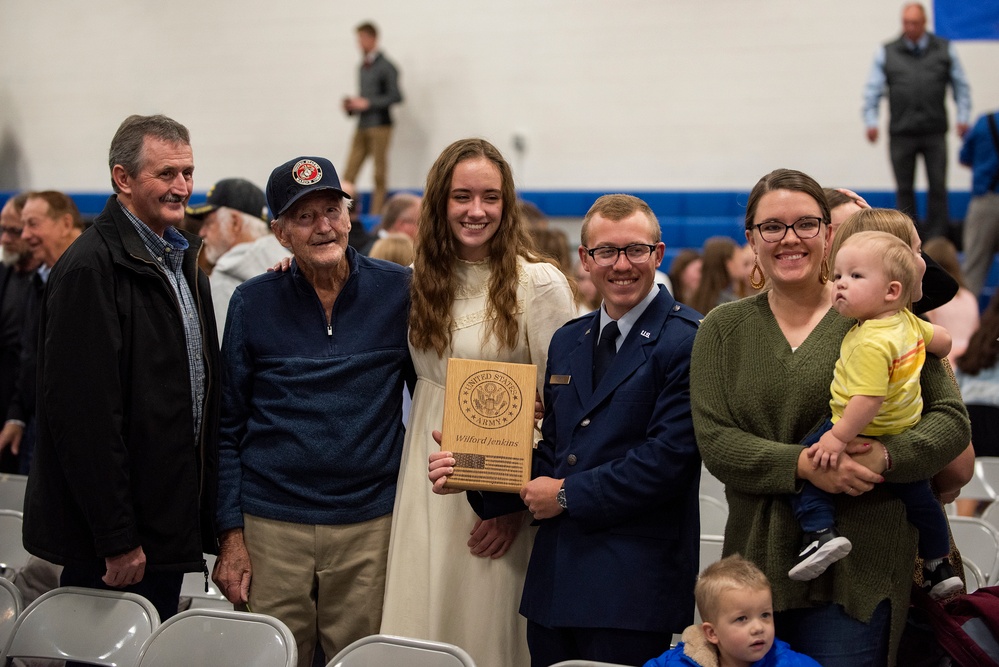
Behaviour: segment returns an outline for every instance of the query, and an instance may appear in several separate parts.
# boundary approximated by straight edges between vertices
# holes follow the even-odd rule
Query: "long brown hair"
[[[494,336],[501,347],[514,348],[518,343],[519,327],[517,316],[518,256],[534,263],[540,261],[532,251],[533,245],[520,217],[511,169],[498,150],[490,143],[481,139],[465,139],[454,142],[443,151],[429,171],[420,213],[411,294],[412,302],[409,321],[411,343],[418,350],[434,349],[441,358],[450,343],[454,323],[452,307],[458,287],[455,268],[458,261],[457,244],[446,218],[453,174],[457,165],[467,159],[486,158],[500,170],[503,211],[497,230],[489,242],[489,258],[491,270],[486,306],[487,336]]]
[[[693,297],[693,292],[688,290],[687,286],[683,284],[683,273],[689,265],[696,261],[703,261],[698,250],[691,248],[683,248],[675,256],[669,268],[668,276],[673,287],[675,300],[689,305],[689,300]]]
[[[728,262],[740,248],[729,236],[715,236],[706,240],[703,246],[701,280],[697,289],[686,303],[702,314],[706,314],[717,305],[722,291],[730,287],[732,283],[732,278],[729,274],[727,267]]]
[[[964,373],[971,375],[977,375],[983,370],[990,368],[995,365],[999,356],[999,289],[993,295],[981,318],[978,329],[972,335],[965,353],[957,359],[957,367]]]

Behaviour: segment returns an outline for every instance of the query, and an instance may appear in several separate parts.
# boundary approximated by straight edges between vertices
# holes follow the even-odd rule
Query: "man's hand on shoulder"
[[[212,579],[228,600],[234,604],[245,604],[248,600],[248,595],[251,579],[251,568],[250,559],[243,538],[243,532],[241,528],[226,531],[220,538],[220,554],[216,561],[212,575]]]
[[[146,558],[143,550],[141,546],[121,555],[105,558],[106,572],[102,579],[105,584],[112,587],[119,588],[139,583],[143,580]]]

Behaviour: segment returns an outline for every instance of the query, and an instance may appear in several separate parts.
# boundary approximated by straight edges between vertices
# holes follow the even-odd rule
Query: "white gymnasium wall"
[[[781,165],[803,169],[825,183],[865,189],[893,189],[885,142],[868,145],[860,118],[861,91],[876,45],[899,33],[901,2],[881,0],[800,1],[796,0],[428,0],[277,2],[273,0],[175,0],[166,4],[135,0],[0,0],[0,189],[53,188],[76,192],[108,190],[107,147],[116,127],[128,113],[166,113],[190,127],[197,165],[196,188],[202,191],[218,178],[243,175],[263,185],[272,167],[298,154],[322,153],[338,164],[344,161],[354,124],[339,111],[341,96],[355,91],[358,60],[354,26],[369,18],[381,26],[383,51],[401,67],[405,104],[398,108],[389,187],[422,188],[426,170],[444,145],[457,138],[476,135],[491,139],[511,159],[520,188],[535,190],[748,190],[761,174]],[[999,42],[959,42],[958,48],[972,84],[975,114],[999,106]],[[970,177],[954,160],[950,173],[951,188],[967,190]],[[513,149],[514,134],[525,138],[525,151]],[[370,186],[370,165],[359,180],[363,190]],[[949,149],[955,155],[959,144],[952,130]]]

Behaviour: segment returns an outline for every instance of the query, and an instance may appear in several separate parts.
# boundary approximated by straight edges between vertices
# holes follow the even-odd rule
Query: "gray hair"
[[[232,212],[240,217],[244,230],[256,239],[271,232],[269,224],[259,217],[228,207],[220,207],[218,211]]]
[[[142,116],[138,115],[131,115],[122,122],[112,140],[109,153],[109,168],[112,173],[112,186],[115,193],[121,192],[113,179],[113,170],[116,165],[121,165],[127,174],[134,177],[142,167],[144,139],[149,136],[171,143],[190,145],[190,137],[187,128],[181,124],[163,115]]]

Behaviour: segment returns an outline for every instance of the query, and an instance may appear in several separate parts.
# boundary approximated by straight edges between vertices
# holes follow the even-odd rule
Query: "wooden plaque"
[[[453,452],[456,462],[453,473],[446,484],[448,488],[510,492],[517,493],[530,479],[533,447],[534,413],[537,378],[535,365],[451,358],[448,363],[441,450]]]

